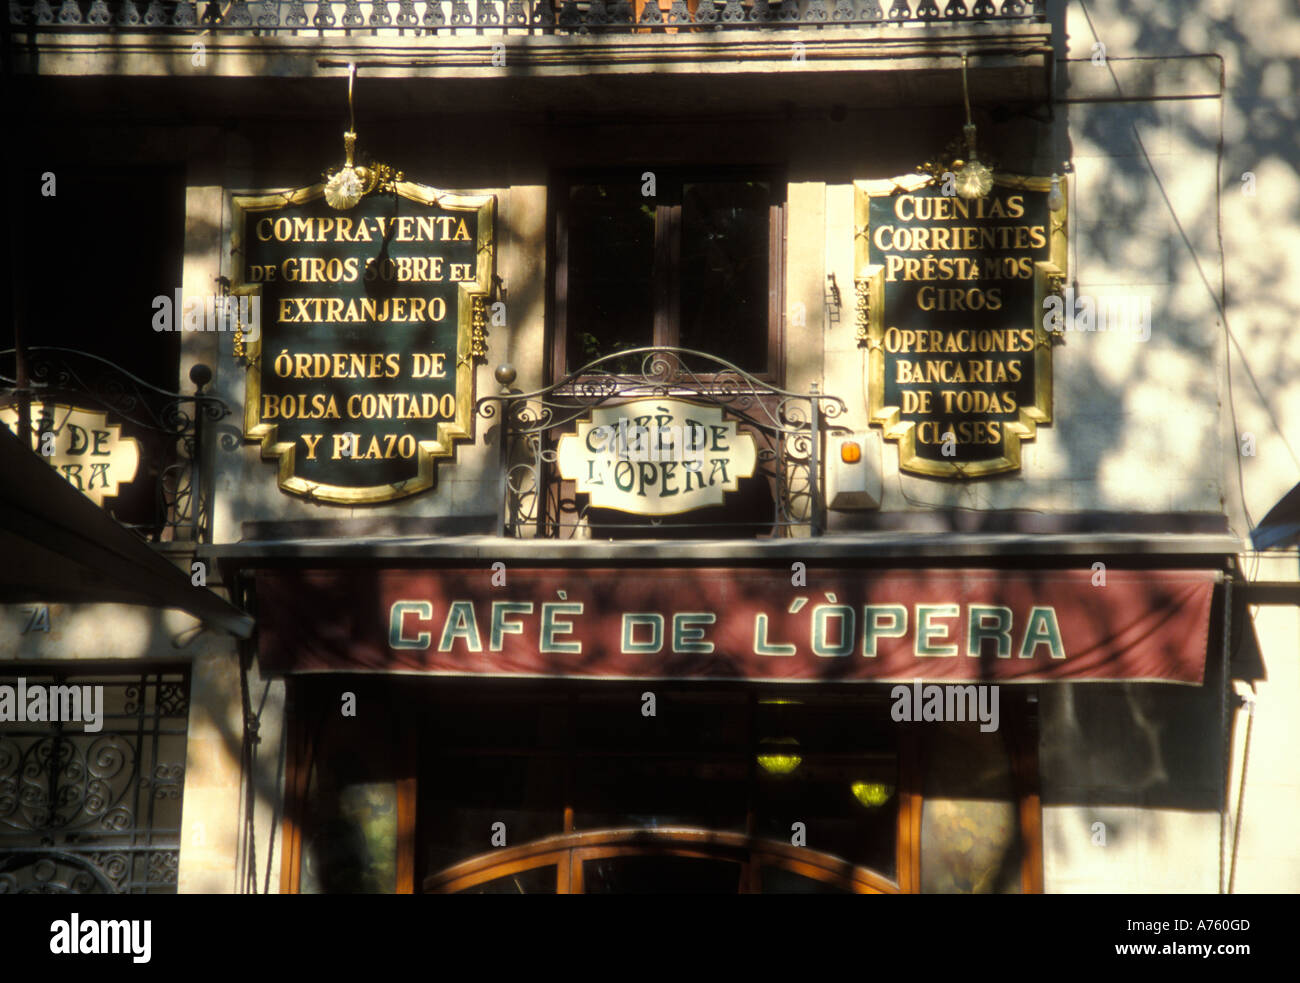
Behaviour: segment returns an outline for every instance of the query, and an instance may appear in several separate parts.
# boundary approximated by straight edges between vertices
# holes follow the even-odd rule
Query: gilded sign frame
[[[354,487],[318,483],[295,475],[295,443],[278,441],[278,424],[261,422],[259,409],[262,389],[261,356],[265,325],[247,345],[244,438],[246,442],[259,442],[262,460],[278,460],[277,483],[282,491],[317,501],[339,504],[375,504],[406,498],[435,487],[437,459],[453,457],[456,442],[474,440],[475,359],[486,356],[485,329],[488,303],[495,271],[495,194],[467,194],[440,190],[401,179],[388,182],[382,188],[410,201],[451,211],[475,213],[477,218],[476,279],[459,283],[456,365],[456,411],[454,420],[437,422],[436,439],[417,441],[417,472],[414,478],[374,486]],[[231,263],[231,294],[237,296],[260,295],[262,284],[243,281],[242,236],[248,213],[271,212],[323,198],[326,186],[323,182],[293,190],[232,194]]]
[[[868,350],[867,388],[870,424],[881,427],[884,438],[898,443],[899,471],[939,478],[976,478],[1020,470],[1022,442],[1036,438],[1038,425],[1052,423],[1053,390],[1052,363],[1053,337],[1042,324],[1043,299],[1060,291],[1066,277],[1068,258],[1068,208],[1067,177],[1059,178],[1063,206],[1049,212],[1048,262],[1034,261],[1035,400],[1032,405],[1020,405],[1017,419],[1005,424],[1004,456],[981,461],[944,463],[916,455],[916,421],[903,421],[901,407],[885,405],[884,301],[885,267],[869,264],[870,199],[905,192],[913,192],[937,183],[938,176],[917,173],[884,180],[854,182],[854,270],[859,335]],[[1049,193],[1051,178],[994,173],[994,187]]]

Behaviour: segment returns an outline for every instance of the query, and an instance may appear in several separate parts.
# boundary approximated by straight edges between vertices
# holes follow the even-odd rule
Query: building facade
[[[0,719],[0,880],[7,889],[215,892],[1282,892],[1300,888],[1300,855],[1286,821],[1297,806],[1297,552],[1251,545],[1258,519],[1297,482],[1300,400],[1288,272],[1297,231],[1293,71],[1300,27],[1284,4],[1047,2],[502,2],[28,3],[11,3],[6,43],[19,139],[13,187],[23,188],[9,243],[16,329],[2,361],[8,423],[72,485],[256,624],[248,639],[207,613],[11,574],[0,685],[103,687],[103,729],[26,715]]]

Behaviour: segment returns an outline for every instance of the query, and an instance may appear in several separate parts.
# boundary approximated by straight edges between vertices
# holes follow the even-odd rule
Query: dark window
[[[584,861],[584,891],[589,894],[737,894],[740,886],[741,865],[732,861],[672,856],[615,856]]]
[[[656,210],[652,199],[642,199],[638,185],[631,181],[575,185],[570,190],[568,214],[568,274],[569,370],[609,354],[654,343],[654,275]]]
[[[163,536],[163,523],[179,519],[167,503],[176,502],[179,452],[169,391],[193,392],[193,384],[179,378],[180,331],[155,331],[156,297],[173,300],[182,283],[186,202],[184,172],[179,168],[124,168],[48,165],[56,194],[47,197],[38,191],[47,184],[45,167],[24,172],[15,212],[16,233],[10,244],[13,291],[12,317],[0,330],[0,408],[13,407],[9,428],[19,431],[19,362],[15,350],[22,343],[31,397],[43,410],[29,417],[34,433],[61,430],[64,416],[54,410],[59,403],[107,413],[109,423],[140,444],[137,474],[104,502],[104,508],[119,521],[154,539]],[[80,465],[63,470],[74,487],[95,484],[94,471]],[[218,290],[214,279],[204,291]],[[193,406],[180,407],[188,416]]]
[[[773,379],[779,364],[784,198],[784,184],[772,173],[749,172],[711,177],[649,169],[654,175],[654,194],[650,196],[646,170],[563,180],[557,190],[557,256],[555,288],[557,374],[571,372],[596,359],[633,348],[653,346],[683,347],[711,354],[756,375]],[[635,370],[639,363],[629,358],[605,367]],[[702,362],[696,368],[708,372],[713,367]]]
[[[35,192],[42,187],[44,168],[25,172],[19,202],[21,235],[14,244],[14,320],[20,324],[25,346],[56,346],[79,350],[108,360],[153,385],[174,391],[178,385],[180,334],[153,330],[154,297],[171,297],[182,284],[185,218],[185,189],[183,171],[172,168],[91,168],[55,165],[48,168],[57,177],[56,195],[47,197]],[[6,325],[0,338],[0,351],[15,347],[13,325]],[[11,358],[0,364],[0,371],[13,367]]]

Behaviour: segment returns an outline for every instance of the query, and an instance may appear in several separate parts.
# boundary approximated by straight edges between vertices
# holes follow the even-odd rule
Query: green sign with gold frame
[[[1019,470],[1022,444],[1052,419],[1052,337],[1043,325],[1043,298],[1059,290],[1066,272],[1067,224],[1064,190],[1060,209],[1049,209],[1050,179],[996,173],[992,190],[982,198],[962,199],[939,177],[920,173],[883,181],[855,181],[855,275],[859,343],[868,349],[868,398],[871,423],[899,445],[899,470],[932,477],[970,478]]]
[[[341,206],[332,182],[281,192],[233,196],[232,293],[260,297],[258,326],[236,337],[235,356],[246,360],[245,439],[260,442],[262,458],[278,460],[278,484],[283,491],[328,503],[359,504],[397,500],[434,487],[437,459],[452,457],[457,442],[473,439],[474,363],[486,355],[487,308],[494,275],[495,195],[449,193],[406,181],[382,166],[369,172],[372,184]]]

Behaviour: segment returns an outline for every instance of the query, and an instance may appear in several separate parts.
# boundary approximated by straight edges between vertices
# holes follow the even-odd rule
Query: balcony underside
[[[506,36],[504,66],[492,64],[501,36],[316,37],[45,33],[13,36],[16,95],[21,96],[24,76],[39,76],[46,108],[66,79],[67,111],[103,110],[110,115],[123,96],[150,90],[149,103],[159,113],[202,106],[205,112],[245,117],[307,118],[338,110],[338,83],[348,62],[357,63],[375,113],[396,117],[424,112],[545,111],[633,114],[637,106],[653,114],[767,113],[837,104],[850,109],[946,106],[961,104],[961,53],[970,52],[970,91],[975,104],[1042,104],[1049,99],[1052,53],[1043,25],[942,24],[923,29],[843,28],[798,32],[804,61],[793,63],[791,32],[563,37]],[[193,65],[196,40],[204,44],[203,66]],[[433,106],[425,80],[439,82]],[[95,78],[93,92],[74,80]]]

